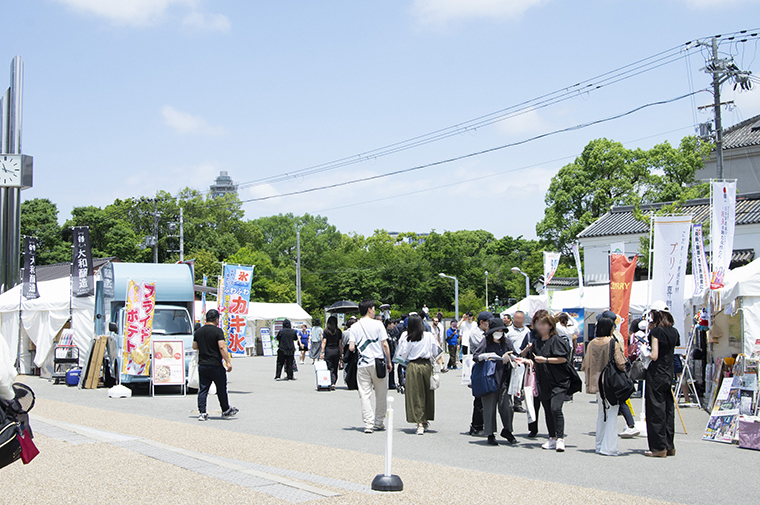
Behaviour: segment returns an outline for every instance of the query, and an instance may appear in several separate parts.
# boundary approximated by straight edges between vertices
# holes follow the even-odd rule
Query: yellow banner
[[[130,279],[127,293],[124,335],[122,363],[122,374],[145,376],[150,376],[150,349],[153,320],[155,308],[155,283],[144,283],[138,284]]]

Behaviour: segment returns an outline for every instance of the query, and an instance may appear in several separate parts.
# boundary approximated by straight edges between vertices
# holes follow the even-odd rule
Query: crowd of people
[[[385,430],[386,405],[389,388],[405,395],[406,421],[414,425],[419,436],[427,432],[435,416],[435,392],[440,383],[439,374],[462,367],[464,376],[471,375],[473,403],[469,435],[486,438],[487,445],[497,445],[496,432],[512,446],[519,443],[514,434],[514,412],[528,412],[528,438],[539,436],[539,413],[542,408],[548,439],[541,447],[546,450],[565,452],[565,405],[583,386],[573,362],[580,331],[569,314],[537,310],[528,323],[526,314],[518,310],[512,314],[466,313],[459,321],[453,320],[445,329],[443,313],[431,316],[427,307],[392,320],[389,310],[379,315],[372,300],[364,300],[359,306],[360,318],[349,317],[342,332],[334,315],[329,317],[323,330],[318,319],[310,330],[304,325],[299,332],[286,319],[276,337],[278,344],[275,379],[279,381],[284,367],[287,379],[294,379],[297,352],[303,365],[307,351],[313,360],[325,360],[330,373],[331,388],[334,392],[341,370],[347,389],[359,392],[364,432],[368,434]],[[631,438],[639,434],[626,398],[613,398],[603,378],[615,368],[625,375],[634,356],[646,362],[646,421],[649,450],[644,454],[651,457],[674,456],[674,404],[671,390],[674,374],[674,350],[681,340],[667,305],[655,301],[643,319],[631,322],[631,342],[624,342],[618,328],[619,317],[608,309],[597,316],[594,334],[586,344],[581,370],[585,375],[586,393],[597,396],[598,412],[596,427],[596,453],[609,456],[619,455],[618,437]],[[238,410],[228,405],[224,372],[232,366],[215,323],[219,315],[209,312],[203,329],[196,332],[194,348],[200,350],[200,391],[198,400],[201,420],[205,420],[206,399],[211,382],[216,383],[219,400],[225,415],[235,415]],[[617,415],[625,417],[626,429],[618,435]],[[487,391],[473,384],[487,375]]]

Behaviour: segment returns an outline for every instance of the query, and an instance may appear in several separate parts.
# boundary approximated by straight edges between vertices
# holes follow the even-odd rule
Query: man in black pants
[[[299,340],[298,333],[292,327],[290,320],[284,319],[282,329],[278,332],[276,339],[278,342],[278,347],[275,380],[279,380],[282,372],[283,364],[285,368],[287,380],[294,380],[294,368],[295,362],[294,357],[296,350],[296,346],[295,342]]]
[[[198,399],[199,421],[207,421],[209,417],[206,411],[208,394],[212,381],[216,386],[218,399],[222,410],[222,418],[228,418],[237,414],[239,410],[229,405],[227,391],[226,373],[232,371],[232,366],[223,331],[218,327],[219,311],[212,309],[206,313],[206,324],[197,330],[194,334],[193,348],[198,352],[198,363],[199,385]]]
[[[489,312],[485,311],[479,313],[477,321],[477,326],[473,327],[467,335],[463,337],[463,342],[466,338],[470,347],[470,352],[473,352],[482,341],[484,337],[484,332],[488,330],[490,321],[494,316]],[[469,434],[472,436],[484,436],[484,423],[482,399],[474,397],[472,419]]]

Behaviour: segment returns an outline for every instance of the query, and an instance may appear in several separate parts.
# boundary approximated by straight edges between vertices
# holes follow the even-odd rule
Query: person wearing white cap
[[[648,316],[654,325],[650,333],[651,361],[647,369],[645,393],[646,421],[649,450],[645,452],[645,456],[652,457],[658,457],[675,456],[674,437],[675,426],[674,403],[671,387],[674,375],[674,348],[680,345],[680,336],[674,325],[674,320],[665,302],[657,301],[652,304]]]

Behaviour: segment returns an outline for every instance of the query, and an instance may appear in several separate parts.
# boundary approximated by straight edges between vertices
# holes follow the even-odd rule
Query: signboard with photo
[[[184,342],[175,340],[154,340],[151,341],[153,353],[153,367],[151,376],[152,380],[155,385],[184,385],[185,381],[184,350]]]

